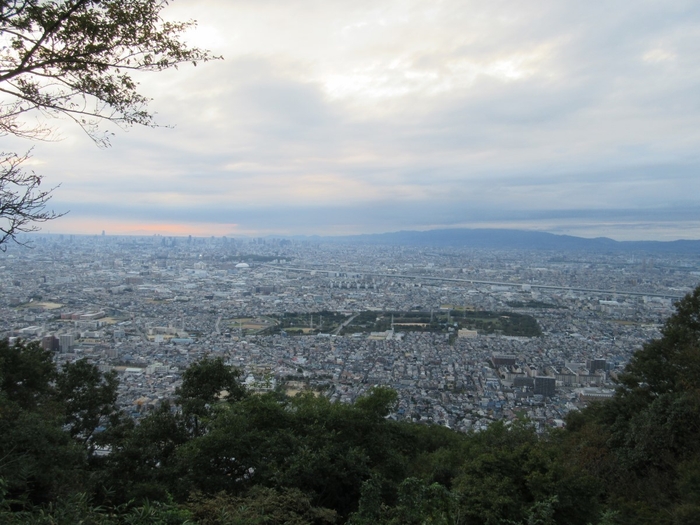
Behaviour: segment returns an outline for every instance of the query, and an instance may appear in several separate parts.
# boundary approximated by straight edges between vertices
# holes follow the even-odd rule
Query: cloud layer
[[[165,13],[174,19],[198,18],[200,27],[188,35],[192,42],[225,56],[225,60],[142,77],[143,92],[152,98],[158,121],[174,128],[134,129],[117,135],[110,150],[98,150],[66,122],[61,124],[63,142],[35,145],[36,170],[46,174],[49,183],[59,184],[53,207],[72,212],[44,230],[94,233],[173,232],[225,235],[270,233],[339,234],[455,226],[509,226],[619,238],[698,238],[700,214],[700,6],[695,2],[552,2],[383,1],[323,2],[314,0],[214,1],[178,0]]]

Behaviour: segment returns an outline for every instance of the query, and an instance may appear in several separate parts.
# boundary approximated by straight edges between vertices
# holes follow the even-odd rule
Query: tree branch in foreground
[[[30,153],[19,155],[15,153],[0,153],[0,250],[4,251],[9,240],[22,244],[17,238],[18,234],[39,230],[38,224],[64,216],[46,208],[54,188],[46,190],[40,189],[42,178],[33,172],[26,172],[23,165],[30,157]]]

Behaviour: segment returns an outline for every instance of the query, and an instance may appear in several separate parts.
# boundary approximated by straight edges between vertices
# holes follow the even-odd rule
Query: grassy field
[[[236,331],[240,329],[242,330],[244,334],[258,334],[274,327],[278,324],[276,320],[268,317],[257,317],[253,318],[236,318],[226,321],[231,331]]]

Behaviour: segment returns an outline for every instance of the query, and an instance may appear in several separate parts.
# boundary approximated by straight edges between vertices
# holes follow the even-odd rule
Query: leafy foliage
[[[20,341],[11,346],[7,340],[0,340],[0,389],[5,401],[23,410],[35,410],[45,405],[51,398],[55,392],[52,383],[56,377],[57,373],[51,354],[45,351],[37,344],[26,344]]]
[[[80,360],[74,363],[69,363],[64,366],[56,381],[56,398],[65,406],[66,417],[65,422],[71,437],[78,439],[93,449],[95,445],[95,435],[100,425],[108,421],[115,425],[119,415],[116,403],[117,397],[118,380],[115,371],[104,375],[93,365],[84,360]]]
[[[0,2],[0,33],[8,40],[0,53],[0,92],[5,96],[0,108],[0,132],[17,136],[44,137],[49,131],[45,128],[27,128],[17,118],[36,109],[51,115],[66,115],[83,127],[95,140],[104,141],[107,137],[97,135],[99,121],[107,120],[121,124],[153,125],[152,116],[147,110],[148,99],[137,92],[137,82],[131,77],[134,71],[160,71],[185,62],[199,62],[211,59],[208,52],[186,46],[180,39],[182,33],[192,26],[193,22],[165,22],[160,13],[167,3],[159,0],[13,0]]]
[[[616,519],[622,523],[681,523],[697,521],[700,517],[697,495],[686,481],[700,475],[700,442],[697,437],[700,426],[700,287],[676,304],[677,312],[666,322],[660,339],[649,342],[634,355],[620,378],[620,385],[613,399],[590,407],[581,414],[569,416],[570,442],[576,449],[594,453],[598,459],[586,468],[601,479],[607,492],[609,505],[619,513]]]
[[[318,525],[337,523],[337,514],[329,509],[314,507],[306,494],[296,489],[286,489],[278,490],[257,486],[243,496],[230,496],[223,492],[211,497],[207,497],[200,494],[194,494],[186,506],[191,512],[197,523],[204,525]]]
[[[208,416],[211,409],[218,400],[224,399],[228,402],[235,402],[245,396],[245,390],[238,380],[240,375],[239,371],[225,365],[222,357],[212,359],[206,358],[190,366],[183,375],[182,384],[176,391],[177,401],[187,419],[188,424],[195,435],[199,435],[201,418]]]

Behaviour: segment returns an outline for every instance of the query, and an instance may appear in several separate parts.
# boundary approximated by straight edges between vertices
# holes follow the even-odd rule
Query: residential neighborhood
[[[591,253],[382,246],[289,239],[254,239],[35,235],[30,248],[11,245],[0,257],[0,337],[36,342],[53,351],[59,364],[87,358],[103,371],[116,370],[120,380],[120,405],[136,419],[173,397],[187,366],[206,356],[218,356],[241,371],[241,380],[253,391],[280,389],[291,395],[307,390],[341,403],[350,403],[373,386],[389,386],[399,393],[399,403],[391,418],[446,426],[460,431],[483,430],[494,420],[527,418],[540,429],[563,425],[567,412],[612,395],[616,377],[636,349],[661,334],[659,329],[677,301],[697,285],[700,269],[697,257],[680,255]]]

